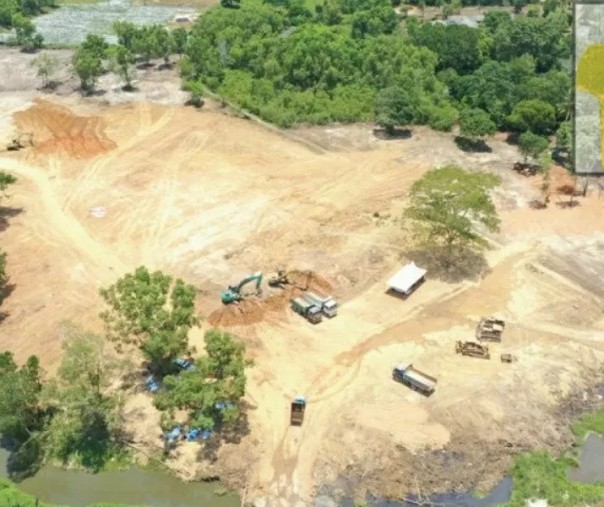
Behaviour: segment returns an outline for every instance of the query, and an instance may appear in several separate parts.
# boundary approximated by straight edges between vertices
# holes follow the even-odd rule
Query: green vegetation
[[[138,61],[148,64],[152,58],[163,58],[165,65],[170,65],[170,56],[174,53],[183,54],[188,35],[185,29],[180,28],[170,31],[160,25],[138,27],[131,23],[122,21],[114,23],[113,27],[118,39],[118,45],[109,45],[102,37],[95,35],[88,35],[85,41],[77,48],[72,60],[73,68],[81,83],[81,88],[86,94],[94,91],[98,78],[107,70],[115,73],[121,78],[124,90],[129,91],[133,90],[133,81],[135,77],[135,69],[134,64]],[[198,88],[195,86],[192,96],[196,104],[201,102],[196,95]]]
[[[459,121],[461,135],[473,141],[479,140],[486,136],[494,134],[496,130],[496,126],[489,116],[484,110],[478,108],[462,110]]]
[[[0,304],[1,304],[6,295],[6,291],[9,278],[6,272],[7,258],[6,253],[0,250]],[[15,177],[5,172],[0,170],[0,199],[8,187],[17,181]],[[0,322],[2,319],[2,314],[0,311]]]
[[[123,457],[119,447],[114,441],[120,426],[120,405],[118,396],[110,388],[120,370],[120,364],[106,352],[104,337],[70,326],[65,329],[66,338],[63,347],[64,351],[57,378],[47,383],[44,394],[46,403],[53,407],[53,415],[47,427],[45,437],[45,451],[47,458],[60,460],[63,464],[69,463],[94,471],[102,470],[109,461],[116,460],[121,461]]]
[[[0,353],[0,433],[12,440],[15,446],[8,465],[11,476],[20,477],[36,471],[42,462],[59,460],[62,464],[71,464],[95,471],[105,468],[108,462],[124,461],[124,453],[120,449],[117,436],[120,430],[119,409],[119,398],[108,388],[118,370],[118,364],[105,352],[103,338],[71,326],[65,327],[64,353],[56,379],[44,383],[37,356],[31,356],[21,368],[17,367],[10,352]]]
[[[36,68],[38,77],[42,78],[44,89],[52,85],[52,78],[58,70],[59,64],[57,57],[50,53],[46,52],[39,55],[31,62],[31,66]]]
[[[597,411],[581,415],[574,421],[571,427],[573,432],[580,441],[590,432],[594,432],[604,436],[604,409],[602,409]]]
[[[604,497],[604,485],[584,484],[569,480],[567,474],[568,467],[576,465],[574,461],[568,458],[553,459],[547,452],[535,452],[520,455],[516,460],[512,472],[512,476],[514,485],[511,500],[505,506],[510,507],[524,507],[527,500],[536,498],[547,499],[549,505],[564,507],[570,507],[580,505],[594,505]]]
[[[530,156],[534,161],[538,161],[541,155],[546,152],[549,146],[549,142],[547,138],[540,136],[529,131],[520,135],[518,139],[518,145],[520,153],[523,155],[525,165],[528,161]]]
[[[15,29],[15,37],[14,42],[18,45],[22,45],[25,49],[32,50],[41,48],[43,44],[43,39],[41,35],[37,33],[33,24],[29,18],[32,16],[44,13],[51,7],[56,7],[55,0],[0,0],[0,30],[10,28]]]
[[[497,231],[499,227],[499,220],[493,203],[488,192],[499,184],[500,180],[496,175],[484,173],[469,172],[456,165],[448,165],[428,172],[411,186],[410,203],[404,213],[406,217],[413,220],[413,228],[416,235],[430,249],[444,248],[445,258],[450,258],[454,251],[484,248],[487,243],[476,229],[478,224],[489,231]]]
[[[245,346],[240,342],[235,341],[229,333],[211,329],[204,335],[206,355],[195,362],[195,369],[164,377],[166,389],[155,397],[155,405],[160,409],[170,414],[177,409],[189,411],[191,426],[207,429],[232,425],[240,419],[242,398],[245,392],[245,368],[251,364],[245,357]]]
[[[100,315],[106,324],[108,338],[116,343],[119,351],[126,345],[136,345],[149,361],[152,371],[162,376],[174,371],[173,360],[186,351],[188,344],[187,334],[191,327],[198,322],[194,312],[195,288],[179,279],[175,280],[159,271],[150,272],[144,267],[140,267],[132,274],[127,274],[114,284],[99,291],[109,308]]]
[[[460,112],[482,109],[498,129],[508,128],[510,123],[522,131],[538,125],[537,133],[549,133],[570,115],[571,78],[561,67],[561,60],[570,56],[570,28],[568,16],[559,6],[540,16],[519,15],[513,18],[505,12],[489,13],[479,30],[463,26],[445,26],[408,18],[401,23],[396,17],[388,0],[324,0],[313,5],[301,0],[268,0],[243,4],[237,9],[214,8],[198,20],[189,36],[182,64],[184,82],[200,81],[217,93],[271,122],[284,126],[305,123],[353,122],[373,119],[391,133],[397,126],[424,124],[447,131],[457,122]]]

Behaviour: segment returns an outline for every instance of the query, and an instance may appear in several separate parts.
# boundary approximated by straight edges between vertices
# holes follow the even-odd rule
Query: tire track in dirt
[[[194,133],[189,132],[183,139],[180,132],[171,137],[164,139],[167,144],[174,145],[177,140],[184,148],[177,150],[178,156],[172,158],[169,164],[165,165],[160,181],[161,187],[160,193],[161,199],[159,203],[152,203],[152,196],[149,196],[149,201],[148,205],[153,206],[157,218],[146,228],[147,232],[143,241],[142,252],[142,262],[146,265],[154,265],[156,261],[155,252],[162,248],[161,243],[167,228],[168,220],[177,198],[178,178],[182,163],[187,159],[191,157],[191,151],[190,147],[195,145],[197,138]]]
[[[164,128],[172,119],[174,115],[174,108],[164,108],[162,115],[159,119],[154,122],[151,113],[152,106],[149,104],[139,105],[138,111],[140,120],[139,121],[140,126],[134,136],[126,142],[118,145],[119,146],[107,154],[99,158],[92,163],[79,182],[70,193],[67,197],[64,204],[64,208],[68,209],[76,197],[82,194],[82,192],[90,187],[93,180],[101,171],[114,162],[124,153],[132,149],[139,143],[148,141],[148,137]]]
[[[31,181],[36,187],[45,209],[45,218],[53,227],[53,233],[63,238],[66,247],[77,251],[82,258],[88,259],[94,268],[99,268],[103,270],[104,280],[110,279],[127,270],[127,266],[111,251],[96,241],[79,221],[60,204],[48,175],[41,170],[35,167],[16,160],[0,158],[0,167],[19,176]]]

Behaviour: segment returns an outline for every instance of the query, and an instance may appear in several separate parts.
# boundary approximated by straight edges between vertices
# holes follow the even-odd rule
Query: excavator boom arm
[[[263,275],[261,272],[257,272],[245,278],[237,285],[236,290],[238,292],[240,292],[243,287],[247,284],[251,282],[256,281],[256,290],[260,290]]]

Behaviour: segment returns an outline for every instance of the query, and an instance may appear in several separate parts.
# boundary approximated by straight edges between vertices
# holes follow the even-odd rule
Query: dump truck
[[[400,363],[393,367],[392,375],[393,379],[406,385],[412,389],[422,393],[422,394],[429,395],[433,393],[437,383],[437,379],[421,372],[408,363]]]
[[[313,303],[303,298],[299,297],[291,300],[291,306],[294,311],[299,314],[305,318],[310,322],[314,324],[318,323],[322,320],[322,316],[321,309]]]
[[[332,318],[336,316],[337,314],[338,307],[337,303],[333,297],[320,294],[316,292],[309,291],[303,294],[303,297],[308,301],[314,304],[321,309],[322,313],[327,317]]]
[[[304,396],[296,396],[291,404],[290,417],[290,424],[298,426],[302,425],[304,418],[305,409],[306,401]]]
[[[476,338],[480,341],[495,341],[500,342],[505,325],[505,321],[490,317],[482,317],[478,325],[476,331]]]
[[[490,355],[488,347],[474,342],[465,342],[457,341],[456,344],[455,350],[457,354],[461,354],[465,356],[477,357],[486,359],[490,359]]]

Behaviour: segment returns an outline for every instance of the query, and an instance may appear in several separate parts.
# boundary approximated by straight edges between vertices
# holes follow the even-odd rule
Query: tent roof
[[[411,262],[404,267],[389,279],[388,284],[393,289],[402,292],[408,292],[414,284],[418,282],[427,272],[426,270],[419,267],[413,262]]]

